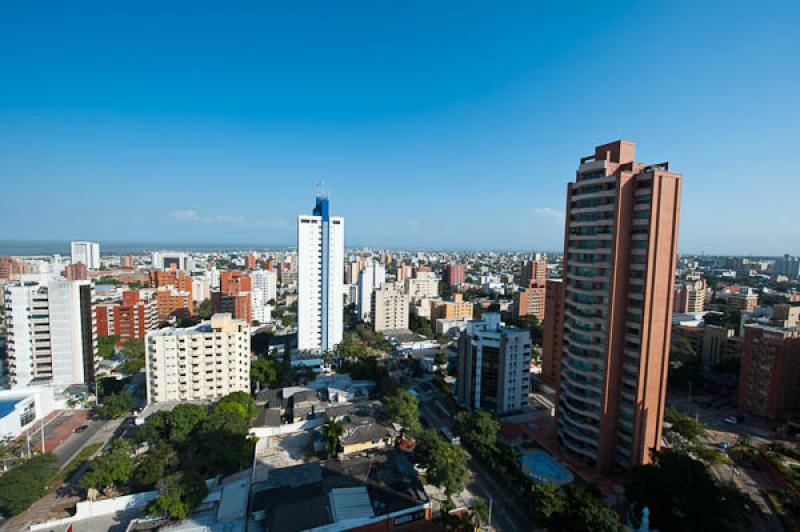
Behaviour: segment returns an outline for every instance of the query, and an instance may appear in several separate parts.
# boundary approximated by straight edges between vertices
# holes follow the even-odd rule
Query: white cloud
[[[195,209],[183,209],[172,212],[172,217],[177,220],[183,222],[223,223],[240,224],[245,222],[245,217],[240,215],[200,215]]]
[[[565,213],[549,207],[537,207],[532,210],[534,215],[535,216],[543,218],[546,218],[563,223],[565,219]]]

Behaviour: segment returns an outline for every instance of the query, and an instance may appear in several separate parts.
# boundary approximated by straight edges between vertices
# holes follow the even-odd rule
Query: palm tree
[[[336,456],[339,450],[341,438],[344,432],[344,423],[340,420],[333,418],[329,418],[323,426],[322,431],[323,446],[327,457],[330,458]]]

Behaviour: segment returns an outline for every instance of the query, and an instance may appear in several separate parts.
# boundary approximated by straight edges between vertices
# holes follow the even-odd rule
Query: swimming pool
[[[542,482],[550,482],[560,486],[568,483],[572,481],[574,477],[567,467],[561,464],[548,454],[541,450],[534,450],[525,454],[520,457],[522,468],[526,475],[535,480]]]

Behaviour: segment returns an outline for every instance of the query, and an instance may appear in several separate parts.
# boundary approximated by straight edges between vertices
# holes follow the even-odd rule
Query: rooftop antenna
[[[324,199],[328,199],[328,194],[327,189],[324,178],[315,183],[315,193],[317,198]]]

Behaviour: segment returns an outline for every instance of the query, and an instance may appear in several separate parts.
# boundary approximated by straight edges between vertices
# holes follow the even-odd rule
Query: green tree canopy
[[[671,430],[681,435],[691,442],[695,441],[704,434],[704,427],[700,422],[690,416],[681,413],[673,407],[668,407],[665,411],[665,421],[671,424]]]
[[[713,478],[704,464],[683,453],[675,451],[665,451],[658,454],[656,463],[638,467],[632,473],[625,485],[625,496],[639,508],[649,507],[651,528],[667,531],[742,531],[752,529],[751,519],[754,506],[751,500],[732,485],[721,484]]]
[[[195,312],[196,317],[202,320],[207,320],[212,316],[213,312],[211,300],[208,298],[206,298],[196,307]]]
[[[384,398],[384,409],[389,420],[402,426],[412,434],[418,432],[421,428],[418,402],[415,396],[407,390],[399,388]]]
[[[130,413],[135,405],[135,401],[132,395],[126,391],[114,393],[103,398],[101,406],[95,411],[99,417],[109,419],[121,417]]]
[[[418,463],[427,469],[426,476],[428,482],[444,489],[448,497],[462,491],[467,474],[466,456],[460,447],[447,442],[432,429],[420,430],[416,439],[415,458]]]
[[[183,471],[166,476],[159,484],[159,496],[146,507],[146,514],[153,516],[165,516],[179,521],[187,517],[202,501],[208,493],[208,488],[203,479],[194,473]]]
[[[279,366],[278,362],[272,359],[262,358],[257,358],[251,362],[250,374],[251,378],[251,385],[253,392],[257,389],[276,387],[279,383]]]
[[[58,471],[58,460],[53,454],[46,453],[21,462],[0,477],[0,513],[7,517],[19,514],[27,510],[31,504],[46,494],[48,485]]]
[[[99,490],[106,490],[126,484],[132,478],[134,463],[131,446],[125,439],[117,439],[112,441],[111,447],[100,456],[91,461],[89,469],[81,479],[80,484],[81,488],[86,489],[93,488]]]
[[[162,479],[173,472],[178,467],[180,460],[178,453],[170,445],[165,442],[161,442],[147,452],[137,465],[133,475],[133,481],[136,486],[143,490],[147,490],[151,489]]]
[[[322,428],[322,439],[323,447],[325,451],[326,457],[331,458],[336,456],[339,451],[340,447],[341,438],[344,432],[344,423],[339,420],[331,418],[326,421]]]
[[[136,373],[145,367],[145,349],[144,340],[140,339],[130,339],[122,345],[121,350],[126,360],[126,370],[130,373]]]
[[[475,411],[461,412],[457,415],[456,422],[456,430],[467,443],[480,446],[487,449],[494,449],[497,435],[500,429],[500,424],[493,415],[485,411],[473,410]]]
[[[99,336],[97,340],[98,344],[98,356],[105,359],[111,358],[115,352],[115,345],[119,337],[112,335],[108,336]]]
[[[253,398],[248,393],[240,391],[236,391],[229,394],[220,399],[213,407],[213,411],[221,410],[225,410],[229,409],[230,405],[238,405],[242,407],[242,411],[244,415],[248,420],[253,419],[258,415],[258,408]]]

